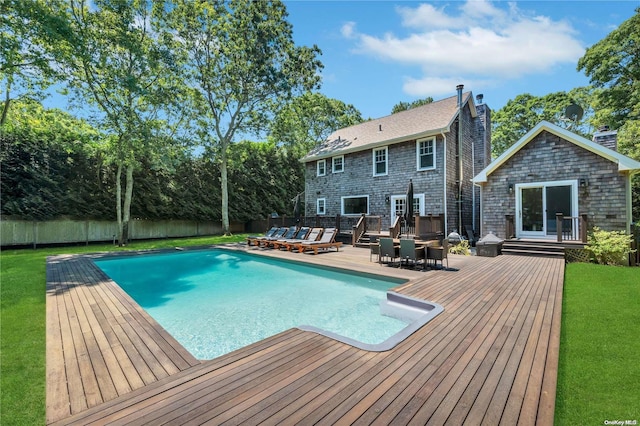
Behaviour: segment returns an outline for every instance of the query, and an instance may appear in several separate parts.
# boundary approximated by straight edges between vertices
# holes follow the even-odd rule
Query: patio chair
[[[379,263],[380,247],[379,242],[377,236],[371,236],[370,239],[370,261],[372,261],[373,254],[377,256],[377,260]]]
[[[400,239],[400,252],[401,264],[406,261],[408,266],[410,261],[413,262],[413,267],[417,266],[420,260],[423,262],[423,268],[424,270],[425,251],[424,247],[416,247],[415,240],[413,239]]]
[[[379,263],[383,262],[382,258],[390,258],[392,263],[398,256],[398,248],[394,244],[392,238],[381,237],[379,240],[380,245],[379,246]]]
[[[317,255],[319,250],[328,251],[328,248],[335,247],[338,252],[341,245],[342,247],[342,242],[336,242],[335,238],[337,234],[337,228],[327,228],[324,232],[319,240],[315,241],[308,241],[302,242],[296,245],[299,253],[303,253],[308,250],[313,250],[314,254]]]
[[[448,263],[448,241],[445,237],[442,241],[442,245],[438,247],[427,247],[427,258],[434,261],[434,267],[437,267],[437,261],[439,260],[441,262],[441,266],[444,270],[443,262],[445,258],[447,261],[447,269],[449,268]]]
[[[260,236],[248,236],[247,239],[247,245],[259,245],[258,240],[267,237],[272,237],[279,229],[281,229],[276,226],[272,226],[264,235]]]
[[[320,237],[323,231],[323,228],[311,228],[304,238],[300,239],[283,240],[282,245],[287,251],[292,251],[293,247],[294,248],[301,243],[306,242],[310,242],[317,241]]]

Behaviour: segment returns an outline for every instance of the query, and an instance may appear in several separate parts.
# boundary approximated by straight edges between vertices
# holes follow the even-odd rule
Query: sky
[[[320,58],[323,64],[321,93],[355,106],[365,119],[389,115],[394,105],[401,101],[412,101],[430,96],[435,100],[455,96],[458,83],[475,95],[483,94],[485,103],[495,112],[519,94],[528,93],[538,96],[588,85],[588,78],[576,69],[578,59],[583,56],[587,48],[604,38],[621,23],[633,16],[640,0],[502,1],[474,0],[427,1],[359,0],[284,0],[293,29],[294,42],[298,45],[317,45],[323,52]],[[67,103],[51,89],[52,96],[44,102],[45,106],[65,109]]]
[[[519,94],[528,93],[538,96],[588,85],[588,78],[576,69],[578,59],[583,56],[587,48],[604,38],[621,23],[633,16],[640,1],[490,1],[482,0],[430,2],[414,1],[354,1],[285,0],[297,45],[316,45],[324,52],[320,58],[323,63],[321,93],[355,106],[365,118],[377,118],[389,115],[394,105],[401,101],[410,101],[430,96],[437,100],[456,95],[457,84],[464,84],[464,90],[483,95],[485,103],[495,112]]]

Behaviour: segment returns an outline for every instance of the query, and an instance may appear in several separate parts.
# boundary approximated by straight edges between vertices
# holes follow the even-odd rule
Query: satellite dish
[[[570,120],[576,123],[582,119],[584,113],[583,108],[576,104],[570,104],[565,110],[565,117]]]

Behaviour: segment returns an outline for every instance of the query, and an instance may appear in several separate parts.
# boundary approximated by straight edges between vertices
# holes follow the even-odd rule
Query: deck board
[[[450,269],[424,272],[385,267],[369,262],[369,250],[343,247],[339,253],[303,254],[238,247],[234,248],[267,255],[410,279],[395,291],[442,304],[446,310],[393,349],[385,352],[364,351],[311,332],[292,329],[210,361],[197,361],[85,256],[60,256],[49,258],[47,268],[47,422],[57,424],[253,424],[469,424],[552,424],[557,376],[564,263],[561,259],[509,256],[483,258],[449,255]]]

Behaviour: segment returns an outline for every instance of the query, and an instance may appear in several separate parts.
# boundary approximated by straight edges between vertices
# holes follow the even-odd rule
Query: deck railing
[[[355,246],[362,236],[366,233],[367,229],[367,224],[366,215],[362,214],[357,223],[353,226],[352,239],[352,245]]]
[[[557,242],[570,241],[579,241],[585,243],[587,242],[587,215],[583,214],[577,217],[565,216],[561,213],[557,213],[556,217]]]
[[[395,218],[392,225],[390,226],[389,230],[389,234],[391,238],[398,238],[401,233],[401,228],[402,216],[399,215],[395,217]]]

